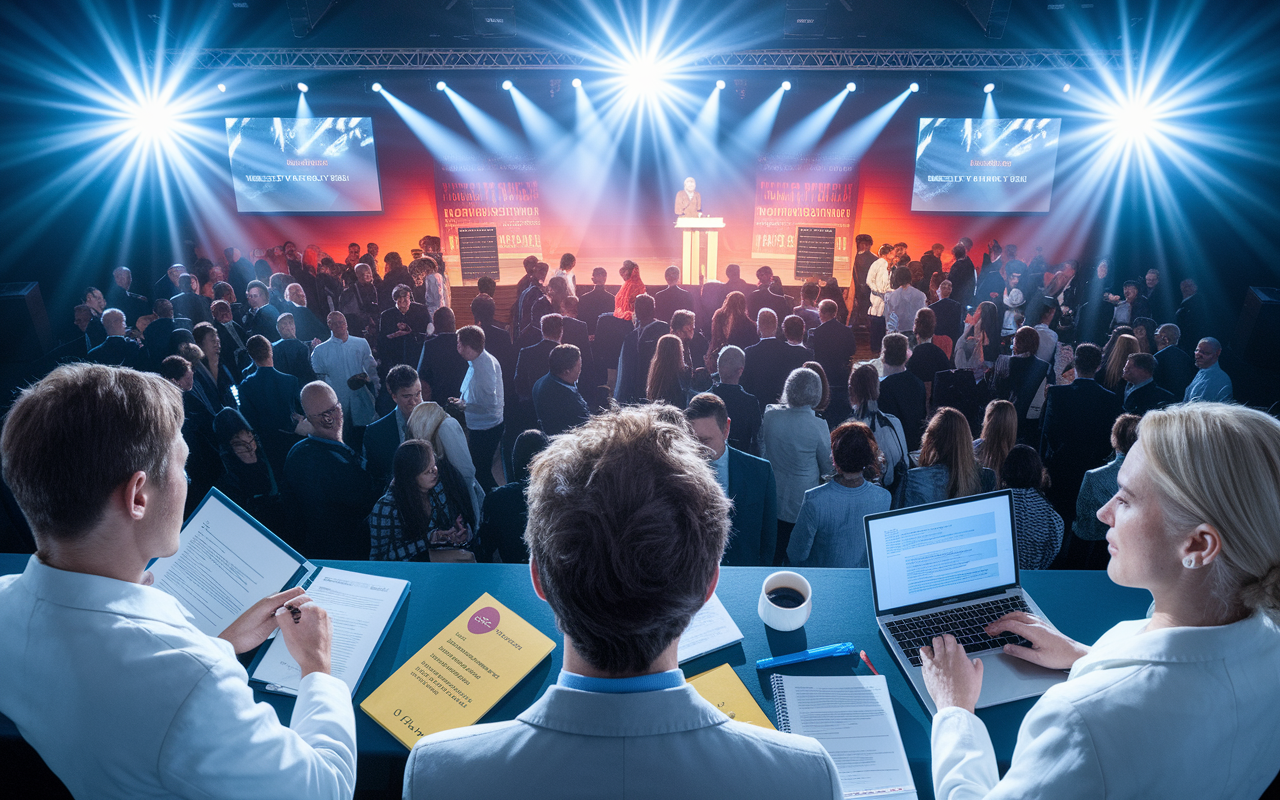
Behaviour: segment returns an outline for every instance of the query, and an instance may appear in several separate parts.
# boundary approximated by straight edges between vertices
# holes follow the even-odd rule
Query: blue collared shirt
[[[726,496],[728,495],[729,476],[728,473],[729,449],[727,443],[725,449],[720,457],[711,461],[711,465],[716,474],[717,479]]]
[[[683,672],[679,668],[667,671],[627,678],[611,679],[584,676],[561,669],[557,681],[557,685],[576,690],[603,693],[633,693],[655,691],[679,687],[685,683]]]
[[[1199,370],[1192,382],[1188,387],[1184,396],[1184,402],[1221,402],[1228,403],[1233,402],[1233,389],[1231,379],[1222,369],[1219,364],[1215,363],[1209,367]]]

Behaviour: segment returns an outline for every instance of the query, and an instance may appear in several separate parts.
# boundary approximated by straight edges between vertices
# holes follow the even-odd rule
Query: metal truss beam
[[[227,70],[319,70],[323,71],[402,70],[541,70],[563,68],[610,69],[591,56],[536,49],[505,48],[456,50],[443,49],[344,48],[322,49],[263,48],[241,49],[162,50],[158,54],[168,66],[181,64],[194,69]],[[828,70],[895,71],[1116,70],[1127,65],[1124,51],[1061,50],[901,49],[879,50],[827,49],[823,50],[758,50],[709,55],[679,66],[680,73],[720,70]]]

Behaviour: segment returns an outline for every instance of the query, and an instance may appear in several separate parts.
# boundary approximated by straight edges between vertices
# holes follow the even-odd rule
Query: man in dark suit
[[[1156,384],[1153,379],[1156,363],[1155,357],[1148,353],[1134,353],[1127,358],[1122,375],[1127,384],[1124,393],[1122,406],[1123,412],[1141,416],[1148,411],[1162,408],[1179,400],[1175,395]]]
[[[783,299],[789,312],[791,303],[772,291],[772,286],[774,274],[770,266],[762,266],[755,271],[758,283],[754,290],[747,294],[748,316],[755,319],[762,308],[774,309],[777,315],[778,301]],[[785,315],[777,317],[781,320]]]
[[[855,333],[852,328],[843,324],[837,319],[838,307],[834,300],[824,299],[818,305],[820,324],[808,332],[809,345],[814,354],[814,359],[824,368],[831,390],[826,414],[828,419],[842,420],[848,417],[851,412],[846,389],[851,369],[852,360],[857,350]]]
[[[693,311],[695,308],[694,295],[679,285],[681,270],[678,266],[671,265],[666,268],[664,275],[667,286],[654,295],[655,303],[655,318],[669,323],[675,311],[683,309]]]
[[[401,364],[394,367],[387,373],[385,385],[395,405],[393,410],[366,428],[363,444],[365,467],[376,489],[383,492],[391,481],[394,455],[400,444],[404,441],[406,423],[413,412],[422,402],[422,384],[417,373],[411,366]]]
[[[607,291],[605,287],[608,277],[608,272],[604,268],[598,267],[593,269],[591,277],[593,288],[579,296],[579,305],[578,312],[582,321],[586,323],[590,335],[594,336],[596,332],[597,320],[602,314],[612,314],[615,307],[615,295]]]
[[[151,367],[153,371],[159,372],[161,364],[166,357],[174,354],[171,348],[171,337],[176,327],[174,319],[173,307],[170,301],[166,299],[157,299],[153,305],[153,313],[158,317],[146,326],[144,333],[144,344]]]
[[[964,331],[965,317],[965,311],[961,303],[951,298],[953,286],[950,280],[943,280],[939,287],[939,300],[928,307],[935,313],[935,333],[952,338],[953,345],[957,343]]]
[[[1042,460],[1050,475],[1051,485],[1046,495],[1068,527],[1075,518],[1075,499],[1085,472],[1105,464],[1111,453],[1110,429],[1121,412],[1121,399],[1097,383],[1094,378],[1101,365],[1101,350],[1091,342],[1076,346],[1075,370],[1077,378],[1070,384],[1048,387],[1042,421],[1040,448]]]
[[[948,274],[952,285],[952,297],[964,308],[973,302],[976,288],[976,271],[973,263],[967,254],[969,248],[962,242],[954,246],[952,252],[955,259]]]
[[[311,351],[307,344],[297,339],[294,319],[291,313],[280,314],[277,320],[277,331],[280,338],[272,343],[274,362],[278,370],[296,378],[301,386],[316,380],[317,376],[311,364]]]
[[[721,399],[728,410],[729,417],[736,421],[728,434],[729,445],[738,450],[751,455],[758,454],[757,438],[762,422],[762,412],[758,399],[746,391],[738,384],[745,365],[744,351],[732,344],[721,349],[717,365],[718,380],[709,391]]]
[[[104,342],[107,335],[100,318],[107,307],[106,300],[102,292],[95,287],[90,286],[86,288],[82,296],[82,304],[90,310],[90,318],[85,330],[90,348],[96,347]]]
[[[495,324],[496,304],[489,294],[479,294],[472,300],[470,308],[473,318],[485,334],[485,349],[497,359],[502,370],[504,385],[504,394],[508,405],[515,400],[514,379],[518,351],[514,349],[509,332],[505,329]]]
[[[655,303],[651,295],[641,294],[636,297],[634,307],[634,328],[624,339],[619,358],[615,392],[615,397],[621,404],[643,402],[646,396],[646,385],[649,367],[656,349],[658,339],[670,332],[669,323],[654,319]]]
[[[302,420],[302,409],[300,403],[300,385],[296,377],[275,369],[272,346],[266,338],[256,334],[247,341],[246,348],[255,367],[253,372],[242,381],[239,387],[240,411],[261,439],[267,460],[276,471],[282,472],[289,449],[298,441],[297,427]]]
[[[422,342],[430,329],[431,320],[425,305],[414,302],[409,285],[399,284],[392,291],[393,306],[381,312],[379,323],[378,356],[384,370],[400,364],[419,365]]]
[[[119,309],[125,314],[127,323],[136,322],[137,318],[151,312],[151,304],[146,297],[131,292],[132,274],[128,267],[120,266],[113,271],[113,285],[109,287],[106,299],[109,306]]]
[[[187,271],[182,264],[173,264],[153,285],[151,296],[157,300],[162,299],[167,299],[183,290],[182,289],[178,278]]]
[[[1203,296],[1198,293],[1198,286],[1193,279],[1184,279],[1179,286],[1183,298],[1174,315],[1174,320],[1181,332],[1180,339],[1180,346],[1189,353],[1194,350],[1201,338],[1213,335],[1217,328],[1212,322],[1207,304]]]
[[[112,366],[123,366],[135,369],[143,369],[145,360],[141,346],[125,336],[126,329],[124,312],[119,309],[109,308],[102,315],[102,323],[107,336],[103,343],[88,351],[87,357],[92,362]]]
[[[579,348],[583,363],[581,381],[587,381],[586,386],[595,387],[603,385],[607,379],[603,370],[599,369],[595,362],[590,333],[585,321],[578,318],[580,307],[580,299],[573,295],[568,295],[561,302],[560,306],[562,318],[563,332],[561,340],[562,344],[571,344]]]
[[[719,483],[732,503],[730,539],[721,563],[728,566],[772,566],[777,534],[776,484],[772,468],[769,462],[729,446],[731,418],[723,401],[716,394],[704,393],[694,396],[685,412],[694,434],[708,451],[708,456]]]
[[[247,351],[247,334],[234,320],[231,305],[225,300],[217,300],[210,306],[215,320],[214,326],[217,330],[221,344],[221,361],[227,364],[236,383],[239,383],[247,372],[251,371],[253,363]]]
[[[590,416],[586,402],[579,392],[576,385],[582,369],[582,358],[576,346],[565,344],[554,347],[548,357],[548,373],[540,378],[533,386],[533,402],[540,429],[550,437],[563,433],[585,422]]]
[[[610,379],[611,385],[616,385],[616,374],[624,341],[634,328],[633,322],[614,316],[611,312],[598,316],[592,343],[593,358],[603,371],[612,376]]]
[[[241,322],[241,326],[248,335],[261,335],[272,341],[277,335],[276,323],[279,316],[279,311],[269,303],[269,291],[267,285],[256,280],[249,283],[246,293],[246,298],[249,308]]]
[[[882,341],[881,357],[883,377],[880,382],[878,407],[880,411],[898,418],[903,427],[909,450],[918,450],[924,428],[927,411],[926,389],[922,381],[906,369],[908,342],[904,334],[894,332],[887,334]]]
[[[1184,397],[1187,388],[1195,377],[1197,369],[1191,356],[1179,346],[1181,333],[1177,325],[1165,324],[1158,328],[1154,337],[1158,349],[1155,354],[1156,366],[1153,377],[1157,385],[1179,398]]]
[[[563,320],[559,314],[548,314],[542,318],[540,327],[543,338],[536,343],[520,350],[514,378],[517,395],[522,402],[531,403],[533,396],[532,390],[535,383],[548,373],[550,352],[560,344],[563,333]]]
[[[927,294],[932,276],[936,273],[942,272],[941,256],[945,249],[944,245],[940,243],[935,243],[930,250],[921,255],[920,260],[922,275],[921,281],[914,286]]]
[[[240,250],[234,247],[228,247],[223,250],[226,266],[226,281],[231,285],[237,296],[244,296],[249,282],[255,279],[254,266],[248,259],[244,258]]]
[[[1013,346],[1013,355],[1007,359],[1002,357],[996,364],[994,399],[1010,400],[1016,408],[1018,439],[1020,443],[1039,443],[1038,422],[1028,417],[1031,404],[1050,372],[1052,365],[1036,356],[1040,334],[1032,328],[1023,325],[1015,334]]]
[[[741,377],[742,389],[758,398],[761,410],[768,404],[776,403],[781,395],[787,378],[793,370],[802,366],[809,358],[810,352],[801,345],[794,345],[783,339],[776,338],[778,323],[776,315],[771,309],[765,308],[758,313],[757,326],[761,337],[759,342],[745,349],[745,367]]]
[[[447,409],[449,398],[460,398],[462,384],[470,364],[458,353],[455,315],[451,308],[444,306],[435,311],[433,322],[436,333],[424,342],[418,364],[418,374],[424,385],[430,392],[429,399]]]
[[[211,299],[198,294],[199,283],[195,276],[184,273],[178,277],[181,290],[170,298],[174,308],[175,316],[189,318],[193,323],[206,322],[213,323],[213,317],[210,309]]]

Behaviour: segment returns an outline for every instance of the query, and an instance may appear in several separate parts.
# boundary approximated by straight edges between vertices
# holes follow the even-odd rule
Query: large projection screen
[[[1049,211],[1054,180],[1061,119],[921,118],[920,123],[912,201],[912,211],[962,213],[1032,213]]]

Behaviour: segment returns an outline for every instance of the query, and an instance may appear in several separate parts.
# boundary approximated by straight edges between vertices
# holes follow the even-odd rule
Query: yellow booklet
[[[410,749],[417,740],[432,733],[474,724],[555,648],[554,642],[486,592],[363,701],[361,709]]]
[[[718,667],[689,679],[688,683],[694,687],[701,696],[732,719],[774,730],[774,726],[730,665],[723,664]]]

